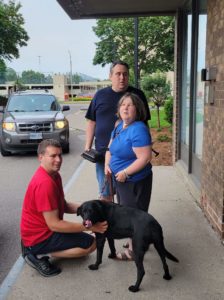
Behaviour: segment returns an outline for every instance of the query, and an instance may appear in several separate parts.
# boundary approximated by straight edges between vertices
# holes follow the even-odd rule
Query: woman
[[[105,174],[108,175],[112,174],[115,180],[116,191],[119,204],[140,209],[148,212],[148,210],[151,194],[152,181],[151,158],[151,138],[148,127],[144,123],[146,112],[143,104],[137,95],[130,93],[126,93],[120,100],[118,106],[118,116],[120,121],[111,134],[111,138],[105,160]],[[128,247],[125,251],[117,254],[117,258],[123,260],[132,260],[132,243],[130,239]]]

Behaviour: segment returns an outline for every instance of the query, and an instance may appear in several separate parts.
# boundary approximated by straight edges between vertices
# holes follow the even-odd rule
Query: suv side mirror
[[[70,110],[70,107],[67,105],[63,105],[62,107],[62,111],[66,111]]]

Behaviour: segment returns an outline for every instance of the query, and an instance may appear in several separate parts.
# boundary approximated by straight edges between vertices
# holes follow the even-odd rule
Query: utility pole
[[[73,90],[72,86],[73,82],[72,77],[72,60],[70,51],[68,50],[69,55],[70,67],[70,79],[71,93],[71,100],[73,100]]]
[[[38,60],[39,72],[41,72],[41,56],[38,56]]]

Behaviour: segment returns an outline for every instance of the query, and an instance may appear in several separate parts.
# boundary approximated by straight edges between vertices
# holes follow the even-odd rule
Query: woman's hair
[[[133,93],[128,92],[123,95],[123,96],[120,100],[118,104],[118,110],[117,115],[119,119],[121,119],[120,114],[120,108],[122,104],[126,98],[131,98],[132,102],[136,109],[136,116],[135,120],[138,121],[145,121],[147,117],[147,115],[145,107],[143,101],[137,95]]]
[[[43,154],[45,154],[46,149],[49,145],[50,146],[58,148],[61,148],[61,145],[59,141],[52,139],[46,139],[42,141],[41,141],[38,146],[37,153],[38,155]]]

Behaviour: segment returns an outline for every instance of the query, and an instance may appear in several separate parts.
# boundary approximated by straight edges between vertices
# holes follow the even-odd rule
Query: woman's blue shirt
[[[112,142],[109,149],[111,154],[110,167],[114,175],[118,172],[126,168],[130,165],[136,160],[136,156],[133,150],[134,147],[141,147],[148,146],[152,144],[150,133],[148,128],[143,122],[139,121],[134,122],[124,129],[123,128],[123,121],[118,124],[118,125],[112,132],[111,136]],[[149,162],[142,170],[132,175],[127,181],[137,181],[142,179],[148,176],[151,172],[151,165]]]

